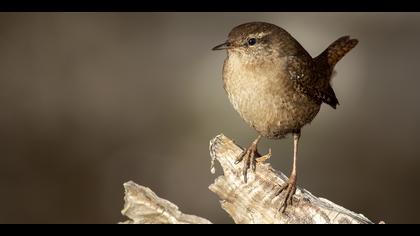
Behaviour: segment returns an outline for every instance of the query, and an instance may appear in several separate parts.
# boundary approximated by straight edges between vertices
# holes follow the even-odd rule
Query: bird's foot
[[[247,175],[248,169],[251,169],[254,173],[256,169],[256,163],[262,163],[271,157],[271,149],[269,149],[269,152],[265,155],[262,156],[258,153],[257,148],[257,144],[259,140],[259,138],[257,138],[252,144],[239,155],[235,162],[235,164],[237,164],[243,160],[244,162],[243,172],[244,182],[247,183]]]
[[[285,194],[283,202],[279,209],[279,212],[280,210],[283,214],[285,212],[288,205],[293,205],[293,196],[296,192],[297,184],[297,178],[296,174],[291,174],[291,175],[288,180],[288,181],[283,184],[276,193],[275,195],[277,196],[284,191]]]

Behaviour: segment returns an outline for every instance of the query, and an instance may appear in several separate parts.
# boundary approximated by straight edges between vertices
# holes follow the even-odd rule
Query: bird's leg
[[[276,195],[278,195],[285,190],[285,197],[284,201],[279,210],[283,209],[282,213],[284,213],[288,205],[292,205],[293,203],[292,199],[296,191],[297,174],[296,165],[298,148],[298,144],[300,136],[300,129],[299,131],[293,134],[294,144],[294,150],[293,165],[291,174],[287,182],[283,184],[277,192]]]
[[[269,153],[263,156],[260,155],[257,150],[257,145],[260,140],[262,136],[260,134],[251,144],[248,148],[243,151],[238,157],[235,162],[235,164],[237,164],[243,160],[244,160],[243,174],[244,178],[244,182],[247,183],[247,172],[250,167],[254,173],[256,169],[256,162],[263,162],[271,157],[271,150],[270,148]]]

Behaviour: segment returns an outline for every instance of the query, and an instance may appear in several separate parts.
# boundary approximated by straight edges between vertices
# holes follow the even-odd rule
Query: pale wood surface
[[[293,206],[289,206],[284,214],[279,211],[284,195],[274,196],[278,186],[288,179],[284,174],[273,169],[269,163],[257,163],[256,172],[249,171],[247,184],[243,182],[242,171],[243,164],[234,164],[236,158],[243,150],[231,140],[222,134],[210,140],[211,172],[215,172],[215,161],[219,161],[224,175],[217,177],[214,183],[209,186],[210,190],[219,196],[221,206],[233,219],[235,223],[294,223],[323,224],[327,223],[340,224],[344,223],[365,224],[373,223],[361,214],[354,213],[326,199],[316,197],[306,190],[298,187],[294,200]],[[152,190],[130,181],[124,184],[125,190],[125,204],[121,214],[129,218],[125,223],[183,223],[206,224],[211,222],[201,217],[185,214],[179,211],[177,206],[170,202],[157,196]]]
[[[284,195],[275,196],[278,186],[284,183],[287,178],[284,174],[273,169],[269,163],[257,163],[256,172],[249,171],[248,176],[248,182],[244,184],[242,174],[242,164],[234,164],[236,158],[243,150],[230,139],[221,134],[210,141],[210,153],[213,163],[216,159],[220,164],[223,170],[223,175],[218,177],[213,184],[209,186],[210,190],[217,194],[221,200],[221,207],[230,214],[236,223],[315,223],[319,224],[326,223],[373,223],[362,215],[353,212],[333,203],[326,199],[316,197],[306,190],[298,187],[294,200],[294,205],[288,207],[285,213],[278,212],[278,210],[282,203]]]
[[[150,189],[146,187],[138,185],[131,181],[124,183],[125,193],[124,201],[125,200],[124,208],[121,213],[130,219],[121,223],[132,224],[187,224],[191,223],[198,224],[210,224],[211,222],[203,218],[197,216],[185,214],[179,211],[176,205],[164,199],[160,198]]]

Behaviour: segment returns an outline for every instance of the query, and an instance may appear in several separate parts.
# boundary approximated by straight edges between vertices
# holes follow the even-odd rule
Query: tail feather
[[[338,61],[342,58],[353,48],[357,45],[358,41],[357,39],[352,39],[351,40],[349,36],[343,36],[338,39],[331,44],[328,48],[317,57],[314,59],[317,61],[323,62],[327,62],[328,64],[331,68],[332,69]]]
[[[322,94],[322,101],[335,109],[339,103],[333,90],[330,83],[331,78],[334,71],[334,67],[338,61],[342,58],[353,48],[357,45],[358,41],[357,39],[352,39],[348,36],[343,36],[335,41],[325,50],[318,56],[314,59],[315,63],[319,69],[325,73],[320,77],[325,78],[317,82],[320,87],[320,91]]]

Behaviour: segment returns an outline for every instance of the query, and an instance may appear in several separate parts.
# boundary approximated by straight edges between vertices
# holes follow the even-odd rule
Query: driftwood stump
[[[288,207],[284,214],[279,211],[284,195],[274,196],[279,184],[283,184],[287,179],[285,175],[273,169],[269,163],[257,163],[256,172],[249,171],[247,184],[243,182],[242,169],[244,165],[234,163],[237,156],[244,150],[236,145],[233,141],[221,134],[210,141],[211,170],[214,174],[214,163],[217,159],[223,170],[223,175],[217,177],[214,183],[209,186],[210,190],[219,196],[222,208],[231,216],[236,223],[314,223],[318,224],[329,223],[338,224],[345,223],[366,224],[373,223],[361,214],[355,213],[325,199],[316,197],[306,190],[298,187],[293,200],[293,205]],[[124,184],[126,193],[125,198],[125,206],[121,213],[131,219],[123,223],[210,223],[210,221],[200,217],[181,213],[175,205],[168,201],[157,197],[150,189],[137,185],[131,181]]]

